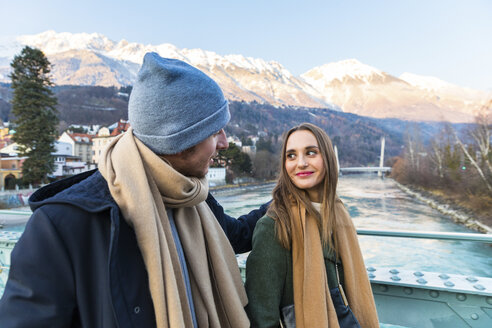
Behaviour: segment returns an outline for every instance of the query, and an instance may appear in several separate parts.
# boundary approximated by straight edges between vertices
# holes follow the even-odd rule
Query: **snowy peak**
[[[24,35],[17,37],[17,41],[24,45],[28,45],[42,49],[47,55],[72,50],[84,50],[103,51],[103,52],[111,50],[114,46],[114,42],[110,40],[102,34],[96,33],[89,34],[87,33],[79,33],[75,34],[64,32],[66,33],[57,33],[51,30],[35,35]]]
[[[275,61],[270,61],[268,62],[260,58],[246,57],[239,55],[227,55],[223,58],[229,63],[227,65],[235,66],[243,69],[255,71],[257,73],[261,73],[268,72],[278,76],[278,75],[282,75],[288,78],[292,78],[294,76],[279,63]]]
[[[440,97],[455,98],[461,99],[464,101],[483,101],[483,99],[487,98],[487,93],[484,91],[461,87],[444,81],[432,76],[424,76],[405,72],[400,77],[400,79],[417,88]]]
[[[375,68],[361,63],[355,59],[351,59],[316,67],[300,76],[319,91],[325,101],[337,105],[345,111],[355,113],[360,115],[385,118],[392,117],[414,120],[423,120],[463,122],[471,121],[474,113],[481,105],[486,96],[483,92],[462,88],[432,77],[424,77],[407,73],[398,78]]]
[[[146,45],[125,40],[115,42],[100,34],[95,33],[91,34],[84,33],[76,34],[49,31],[35,35],[17,37],[17,47],[19,52],[23,45],[35,46],[45,52],[54,65],[53,74],[54,82],[60,84],[121,85],[132,84],[136,76],[138,69],[146,52],[155,52],[164,57],[180,59],[200,69],[216,80],[230,99],[251,101],[266,102],[276,105],[289,105],[315,107],[330,107],[309,84],[294,76],[278,62],[272,61],[268,62],[259,58],[246,57],[241,55],[227,55],[223,56],[211,51],[199,49],[179,49],[171,44],[165,43],[158,45]],[[0,67],[0,74],[8,72],[8,67]]]
[[[105,55],[114,59],[125,61],[129,61],[140,65],[146,52],[158,52],[161,56],[166,57],[184,60],[183,56],[180,52],[178,48],[171,44],[165,43],[157,46],[151,45],[145,45],[133,42],[131,43],[125,40],[122,40],[115,45],[111,50],[104,53]]]
[[[221,56],[214,52],[200,49],[179,49],[173,45],[168,43],[164,43],[159,45],[146,45],[125,40],[114,42],[103,35],[98,33],[58,33],[52,30],[34,35],[25,35],[17,37],[18,48],[22,45],[28,45],[42,49],[48,55],[74,50],[90,50],[104,55],[113,59],[133,62],[140,65],[146,52],[156,52],[165,57],[179,59],[203,68],[211,69],[217,66],[227,68],[231,67],[244,69],[258,73],[268,72],[277,75],[284,75],[289,78],[293,77],[291,73],[279,63],[272,61],[268,62],[259,58],[245,57],[241,55],[231,55]]]
[[[368,82],[372,76],[378,76],[382,78],[387,74],[382,71],[368,65],[366,65],[355,59],[346,60],[330,63],[317,67],[316,67],[301,75],[304,78],[308,80],[318,80],[322,79],[326,84],[330,84],[332,81],[337,80],[341,82],[345,81],[349,79],[358,80]]]
[[[406,84],[405,82],[394,77],[378,69],[362,63],[354,58],[342,61],[331,63],[316,67],[301,75],[304,80],[311,85],[322,95],[322,99],[329,103],[333,103],[342,108],[346,107],[353,97],[364,89],[376,87],[382,87],[393,82],[397,82],[397,84]],[[358,101],[361,107],[367,101],[363,100]]]
[[[431,76],[423,76],[405,72],[399,78],[405,81],[411,85],[429,91],[433,91],[459,87],[452,84]]]

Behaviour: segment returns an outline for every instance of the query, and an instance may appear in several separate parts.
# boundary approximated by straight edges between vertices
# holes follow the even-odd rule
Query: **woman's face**
[[[310,200],[316,202],[320,202],[321,198],[319,191],[325,175],[325,171],[324,164],[316,138],[310,131],[304,130],[299,130],[292,133],[288,138],[286,146],[286,153],[285,168],[289,177],[295,186],[308,192]]]

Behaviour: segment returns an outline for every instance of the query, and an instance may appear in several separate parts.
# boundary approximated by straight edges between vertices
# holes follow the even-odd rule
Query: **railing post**
[[[384,135],[381,139],[381,146],[380,163],[380,167],[381,169],[383,168],[384,160],[384,154],[385,142],[385,138]],[[380,170],[378,172],[378,176],[382,177],[382,170]]]
[[[338,154],[338,150],[336,145],[334,146],[335,158],[336,156],[337,172],[340,177],[340,168]]]

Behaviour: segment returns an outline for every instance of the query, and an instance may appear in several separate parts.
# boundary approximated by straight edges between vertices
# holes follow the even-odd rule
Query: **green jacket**
[[[249,303],[246,309],[251,322],[251,327],[278,327],[280,318],[281,308],[294,304],[293,287],[293,275],[291,251],[283,248],[275,235],[275,221],[267,216],[265,216],[258,221],[253,234],[253,248],[247,259],[246,270],[246,281],[245,285],[248,296]],[[337,281],[335,265],[335,254],[326,246],[323,251],[329,287],[331,289],[337,287]],[[339,273],[341,282],[343,287],[343,269],[341,263],[338,262]]]

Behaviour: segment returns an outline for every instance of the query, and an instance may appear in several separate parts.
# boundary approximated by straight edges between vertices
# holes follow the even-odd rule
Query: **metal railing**
[[[18,215],[29,216],[33,213],[29,210],[20,210],[4,209],[0,209],[0,215]]]
[[[339,171],[347,173],[348,172],[389,172],[391,171],[391,167],[347,167],[343,168],[340,168]]]
[[[368,229],[357,229],[358,235],[382,236],[393,237],[431,239],[442,240],[465,241],[471,241],[488,243],[492,243],[492,234],[468,233],[439,232],[424,232],[401,230],[390,230]]]

